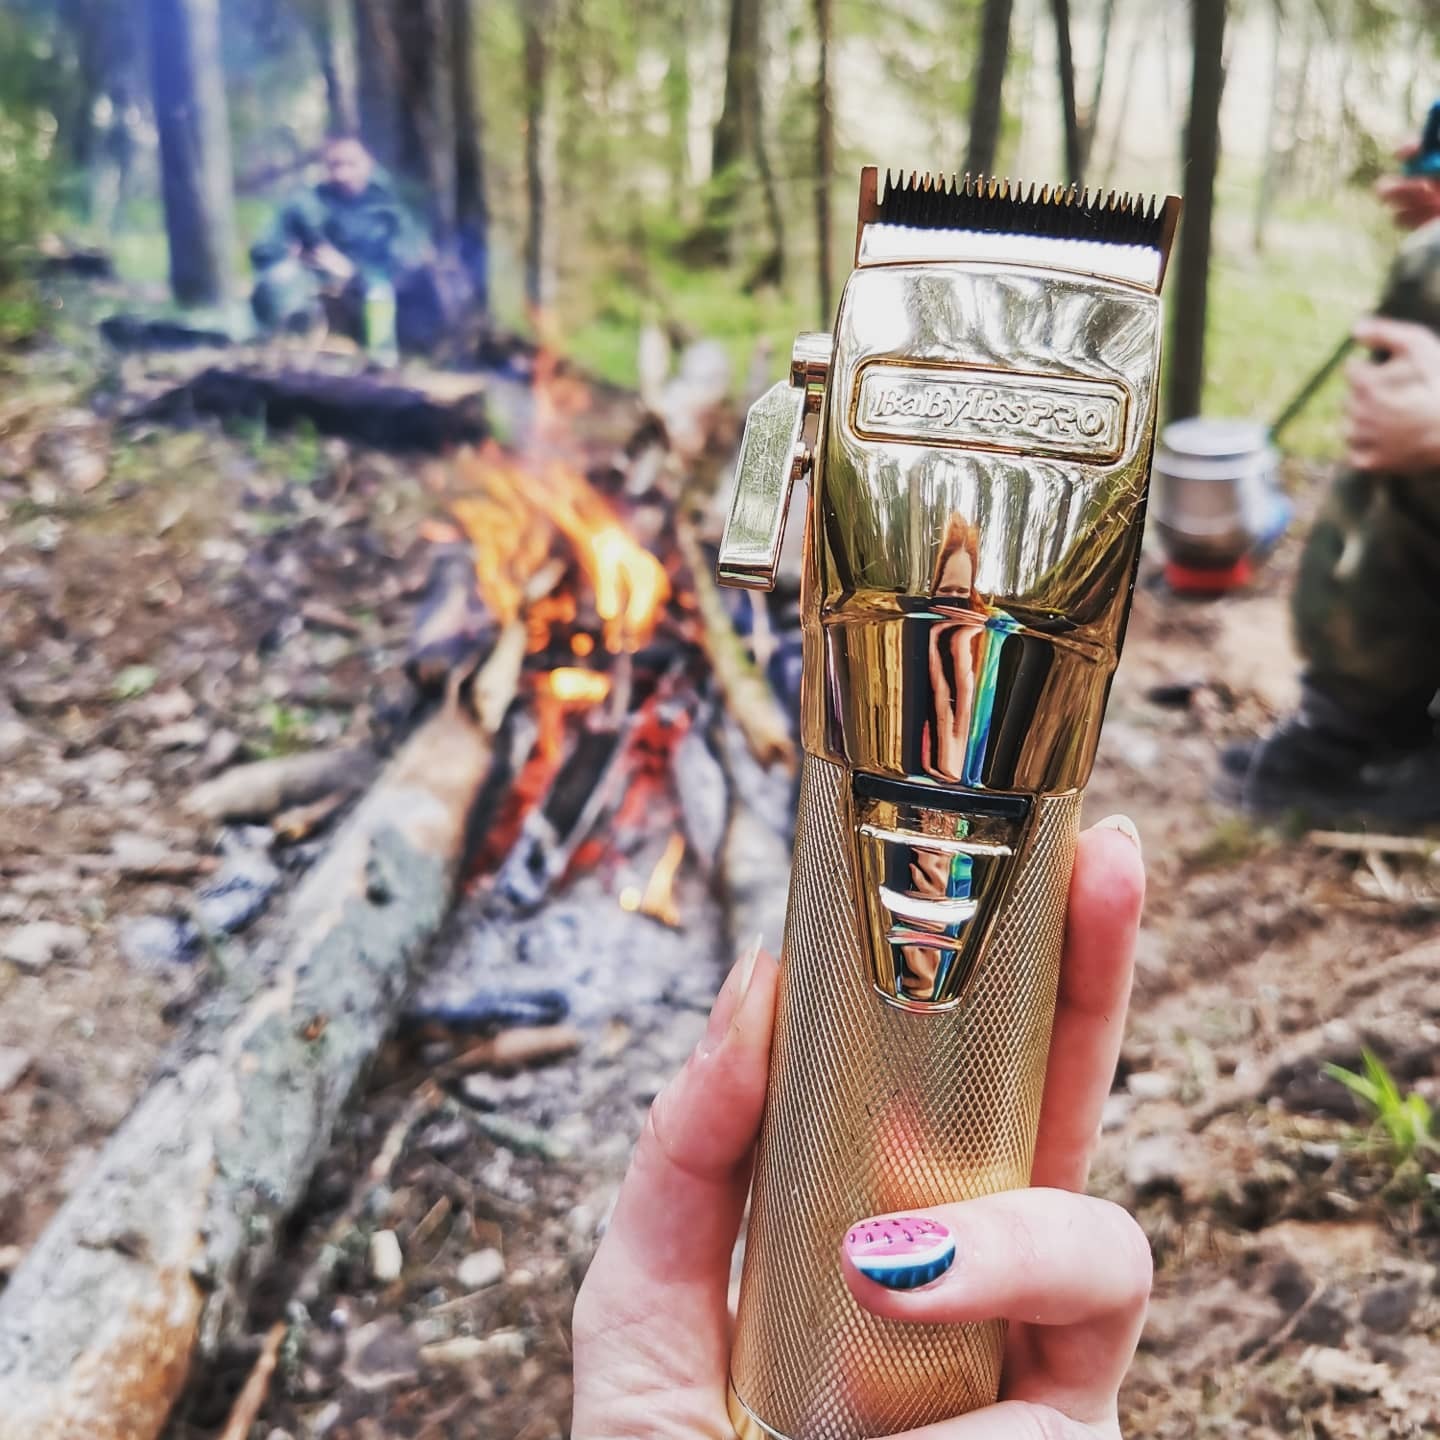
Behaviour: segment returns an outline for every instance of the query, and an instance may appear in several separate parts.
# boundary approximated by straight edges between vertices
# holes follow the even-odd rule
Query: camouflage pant
[[[1424,741],[1432,731],[1427,709],[1440,687],[1440,473],[1401,477],[1344,470],[1338,474],[1304,549],[1292,603],[1298,641],[1305,663],[1306,706],[1316,720],[1358,735],[1404,746]]]
[[[1331,728],[1348,729],[1358,737],[1406,745],[1423,740],[1432,732],[1426,709],[1440,688],[1440,473],[1400,476],[1342,470],[1337,476],[1304,549],[1292,605],[1297,637],[1305,665],[1305,709]],[[1440,330],[1440,221],[1434,221],[1406,237],[1392,266],[1376,313]]]

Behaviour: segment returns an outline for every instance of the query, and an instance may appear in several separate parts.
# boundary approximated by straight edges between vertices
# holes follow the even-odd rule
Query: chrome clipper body
[[[868,1316],[850,1297],[839,1268],[840,1241],[854,1221],[1028,1184],[1048,1050],[1066,902],[1082,799],[1123,634],[1139,549],[1154,433],[1163,275],[1180,206],[918,176],[884,185],[863,171],[856,259],[833,333],[799,337],[790,376],[751,408],[718,569],[722,582],[766,589],[772,582],[793,481],[810,478],[802,585],[804,762],[769,1098],[758,1156],[732,1371],[731,1416],[741,1437],[841,1440],[890,1435],[990,1403],[998,1393],[1002,1326],[905,1327]]]

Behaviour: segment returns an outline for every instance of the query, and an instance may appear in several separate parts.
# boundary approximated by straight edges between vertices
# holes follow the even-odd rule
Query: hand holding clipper
[[[719,566],[722,581],[763,588],[772,582],[793,480],[810,478],[802,587],[804,765],[777,1021],[732,1363],[731,1417],[742,1440],[861,1440],[918,1427],[995,1400],[1004,1335],[1000,1324],[904,1325],[868,1314],[852,1298],[833,1260],[853,1222],[1025,1186],[1030,1177],[1081,799],[1123,634],[1140,542],[1154,432],[1163,274],[1180,206],[916,176],[884,189],[872,168],[862,174],[856,259],[833,333],[797,341],[791,376],[752,407]]]

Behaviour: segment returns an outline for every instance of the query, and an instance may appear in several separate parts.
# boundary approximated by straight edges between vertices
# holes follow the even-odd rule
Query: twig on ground
[[[250,1374],[235,1400],[224,1428],[220,1433],[219,1440],[248,1440],[250,1430],[266,1399],[278,1364],[279,1351],[287,1329],[285,1321],[277,1321],[266,1334],[261,1349]]]

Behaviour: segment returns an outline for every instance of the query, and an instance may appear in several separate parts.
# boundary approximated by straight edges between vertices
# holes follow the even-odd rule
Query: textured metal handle
[[[864,950],[864,913],[856,870],[850,772],[809,755],[803,773],[769,1096],[756,1170],[732,1372],[732,1417],[741,1436],[809,1440],[851,1440],[895,1434],[991,1403],[997,1393],[1004,1336],[1002,1325],[904,1326],[872,1317],[850,1297],[838,1264],[847,1227],[867,1216],[964,1199],[1028,1183],[1040,1109],[1080,807],[1079,794],[1038,799],[1008,889],[962,1005],[950,1011],[909,1013],[879,998]]]

